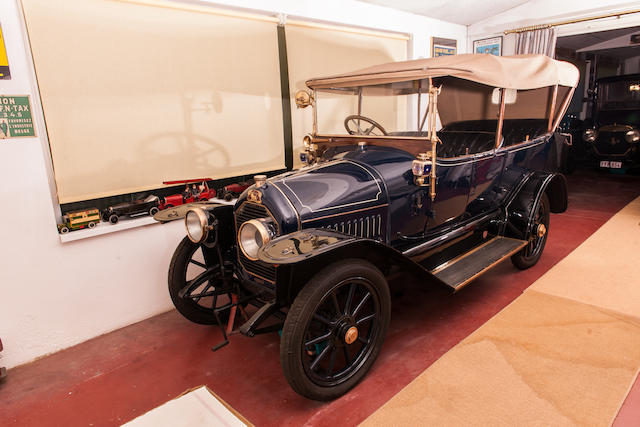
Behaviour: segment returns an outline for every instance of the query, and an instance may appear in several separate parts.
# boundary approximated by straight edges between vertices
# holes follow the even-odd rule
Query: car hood
[[[274,185],[290,200],[299,214],[302,222],[345,214],[352,212],[370,209],[384,205],[388,202],[385,188],[382,178],[374,168],[363,162],[342,158],[303,168],[292,173],[282,175],[269,180],[269,185]]]

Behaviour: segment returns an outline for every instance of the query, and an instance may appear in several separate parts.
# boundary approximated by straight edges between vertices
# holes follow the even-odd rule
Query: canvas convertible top
[[[554,86],[576,87],[579,80],[579,71],[573,64],[552,59],[547,56],[530,54],[526,55],[498,56],[487,54],[463,54],[388,63],[370,67],[339,75],[310,79],[306,83],[310,89],[327,89],[374,85],[450,76],[494,87],[521,90],[533,89]]]

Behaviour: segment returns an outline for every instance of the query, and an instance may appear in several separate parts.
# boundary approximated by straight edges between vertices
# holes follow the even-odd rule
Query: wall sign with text
[[[32,116],[29,96],[8,96],[0,95],[0,139],[23,137],[31,137],[36,136]]]

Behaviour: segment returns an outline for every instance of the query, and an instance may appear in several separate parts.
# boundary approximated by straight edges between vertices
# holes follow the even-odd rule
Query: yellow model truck
[[[58,225],[58,229],[61,234],[65,234],[72,230],[76,230],[88,227],[89,228],[93,228],[101,221],[100,214],[98,209],[93,208],[88,210],[69,212],[62,216],[63,223]]]

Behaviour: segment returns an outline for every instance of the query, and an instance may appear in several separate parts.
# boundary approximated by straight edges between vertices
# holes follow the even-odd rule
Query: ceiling
[[[640,27],[630,27],[613,30],[590,33],[561,37],[557,38],[557,47],[575,50],[583,49],[597,44],[624,36],[640,32]],[[610,48],[602,50],[593,50],[594,52],[603,53],[608,56],[622,58],[622,59],[640,55],[640,46],[625,46],[627,47]]]
[[[640,27],[635,27],[621,28],[619,29],[582,34],[560,37],[557,40],[557,46],[574,50],[582,49],[586,47],[595,45],[602,42],[614,39],[619,37],[636,33],[640,30]]]
[[[458,0],[454,1],[450,0],[360,0],[365,2],[400,10],[449,22],[465,25],[470,25],[528,2],[530,0],[493,0],[489,2],[485,0]]]

